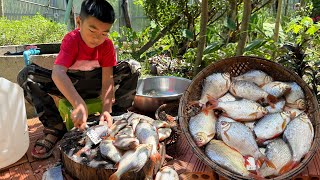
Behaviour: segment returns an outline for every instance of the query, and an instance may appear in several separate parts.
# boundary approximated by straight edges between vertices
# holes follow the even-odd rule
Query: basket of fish
[[[219,174],[227,178],[236,179],[288,179],[297,175],[306,167],[317,151],[319,138],[319,106],[314,94],[305,82],[295,73],[277,63],[261,58],[249,56],[239,56],[221,60],[210,65],[197,74],[183,95],[180,100],[178,116],[181,129],[193,151],[199,158]]]

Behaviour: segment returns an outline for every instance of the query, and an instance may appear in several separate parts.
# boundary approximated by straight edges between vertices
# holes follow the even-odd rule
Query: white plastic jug
[[[27,120],[25,106],[25,102],[23,93],[23,89],[17,84],[11,82],[6,79],[0,77],[0,169],[10,165],[18,161],[26,152],[29,146],[29,136],[27,124]]]

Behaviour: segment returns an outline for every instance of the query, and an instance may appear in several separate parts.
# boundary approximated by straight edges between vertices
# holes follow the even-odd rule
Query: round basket
[[[275,79],[273,80],[284,81],[294,81],[299,84],[304,91],[306,100],[306,111],[314,127],[315,136],[311,147],[309,151],[298,166],[283,175],[275,177],[274,179],[288,179],[302,172],[303,170],[314,156],[318,148],[320,131],[319,130],[319,106],[315,95],[304,81],[297,75],[293,72],[277,63],[257,57],[245,56],[240,56],[223,59],[208,66],[200,72],[197,75],[192,81],[188,88],[180,99],[179,110],[179,120],[180,126],[187,139],[187,141],[192,148],[197,157],[219,174],[227,178],[236,179],[250,179],[249,177],[245,177],[234,173],[216,164],[205,155],[203,148],[197,147],[189,131],[189,122],[190,118],[199,112],[199,107],[192,105],[188,105],[190,101],[195,101],[200,99],[203,80],[208,76],[215,72],[226,72],[230,73],[232,77],[237,76],[246,72],[249,70],[254,69],[261,70],[267,73]]]

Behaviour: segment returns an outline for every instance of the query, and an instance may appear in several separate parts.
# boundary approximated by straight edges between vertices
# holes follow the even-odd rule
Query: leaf
[[[208,54],[213,52],[219,49],[221,45],[219,43],[215,42],[211,44],[205,48],[204,53],[204,54]]]
[[[225,25],[226,27],[232,30],[236,30],[237,27],[235,22],[230,18],[228,17]]]
[[[311,26],[310,29],[309,27],[306,33],[310,35],[314,35],[317,31],[318,30],[315,26]]]
[[[312,18],[308,17],[304,17],[301,21],[301,24],[307,27],[308,27],[313,24],[313,22]]]
[[[150,24],[151,28],[156,28],[157,27],[157,23],[156,25],[155,21],[151,21]]]
[[[258,39],[256,40],[255,40],[251,42],[245,47],[244,51],[249,51],[259,48],[264,45],[267,41],[266,40]]]
[[[185,29],[182,31],[182,36],[189,39],[193,39],[193,32],[189,31],[191,30]]]
[[[300,30],[304,28],[300,25],[294,25],[293,27],[293,31],[295,34],[299,33]]]

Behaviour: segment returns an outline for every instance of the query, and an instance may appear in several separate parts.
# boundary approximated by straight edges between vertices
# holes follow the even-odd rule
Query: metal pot
[[[145,78],[138,80],[137,88],[133,106],[141,111],[148,112],[155,112],[159,106],[165,103],[171,102],[178,101],[191,82],[191,80],[184,78],[172,76],[155,76],[151,77]]]

